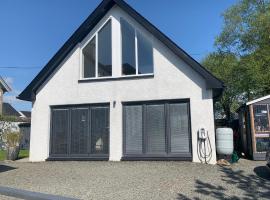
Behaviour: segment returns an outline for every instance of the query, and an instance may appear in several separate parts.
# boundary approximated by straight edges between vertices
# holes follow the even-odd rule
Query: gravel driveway
[[[50,162],[34,163],[0,162],[0,186],[5,186],[32,191],[83,199],[220,199],[224,198],[233,199],[270,199],[270,175],[265,166],[265,162],[242,160],[238,163],[233,165],[232,167],[224,168],[218,166],[199,164],[188,162]]]

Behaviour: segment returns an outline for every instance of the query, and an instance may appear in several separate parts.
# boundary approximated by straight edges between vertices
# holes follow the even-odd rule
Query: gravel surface
[[[83,199],[227,199],[270,199],[270,173],[265,166],[265,162],[261,161],[242,160],[230,167],[225,168],[214,165],[207,165],[188,162],[84,162],[53,162],[31,163],[7,162],[0,162],[0,186],[10,187],[32,191]]]

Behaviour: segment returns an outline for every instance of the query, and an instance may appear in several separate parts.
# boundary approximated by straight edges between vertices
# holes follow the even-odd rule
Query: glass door
[[[109,107],[91,107],[91,154],[108,154],[109,152]]]

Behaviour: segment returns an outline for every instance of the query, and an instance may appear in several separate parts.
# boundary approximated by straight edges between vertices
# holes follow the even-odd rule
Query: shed
[[[239,122],[241,139],[242,147],[242,151],[249,157],[255,160],[265,160],[266,152],[269,148],[270,142],[269,135],[270,137],[270,95],[262,97],[246,103],[246,104],[239,108]]]

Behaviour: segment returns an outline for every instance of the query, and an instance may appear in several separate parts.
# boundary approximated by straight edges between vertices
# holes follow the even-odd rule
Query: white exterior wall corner
[[[197,132],[202,126],[208,130],[213,151],[210,163],[212,164],[216,163],[215,140],[214,122],[212,90],[206,90],[206,82],[202,77],[183,61],[173,53],[163,44],[149,33],[127,14],[115,5],[81,43],[69,54],[56,71],[42,86],[36,94],[36,100],[33,104],[32,115],[30,154],[30,161],[43,161],[48,158],[49,154],[50,138],[50,105],[59,105],[91,103],[101,103],[110,102],[110,160],[119,161],[122,156],[122,102],[127,101],[159,100],[166,99],[179,99],[190,98],[190,109],[191,119],[193,162],[199,162],[197,155]],[[154,50],[154,77],[145,79],[142,78],[138,79],[77,83],[80,76],[81,58],[81,48],[90,38],[100,26],[109,16],[112,20],[113,52],[112,62],[113,66],[113,76],[117,77],[121,76],[121,48],[120,17],[124,17],[130,23],[144,34],[148,39],[152,41]],[[114,100],[117,104],[113,107]]]

